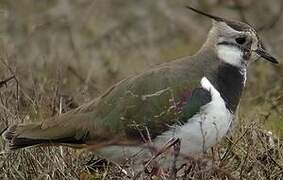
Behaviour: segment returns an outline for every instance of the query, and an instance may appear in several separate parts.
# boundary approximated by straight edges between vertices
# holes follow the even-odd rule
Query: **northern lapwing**
[[[213,20],[213,24],[203,45],[195,55],[159,65],[140,74],[123,80],[114,85],[99,97],[90,102],[57,117],[53,117],[44,121],[12,125],[3,133],[3,137],[7,144],[7,148],[13,150],[30,146],[48,144],[73,146],[82,145],[91,145],[96,152],[108,158],[119,157],[127,158],[140,150],[149,140],[154,147],[160,148],[173,137],[181,140],[180,152],[184,154],[195,154],[205,151],[219,142],[227,133],[234,119],[234,115],[239,103],[240,98],[246,82],[247,68],[256,55],[275,64],[279,62],[266,51],[255,29],[248,24],[219,17],[188,7],[189,9]]]

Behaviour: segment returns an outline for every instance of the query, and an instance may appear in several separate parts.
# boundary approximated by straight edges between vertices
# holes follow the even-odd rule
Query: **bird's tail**
[[[78,146],[78,148],[80,144],[84,144],[85,140],[84,135],[79,135],[77,134],[75,129],[69,128],[65,128],[65,129],[61,127],[55,126],[44,128],[42,128],[42,124],[40,123],[32,123],[30,124],[20,124],[11,126],[4,131],[2,135],[3,138],[6,142],[6,148],[10,150],[12,150],[31,146],[41,144],[54,145],[63,144],[71,146]]]

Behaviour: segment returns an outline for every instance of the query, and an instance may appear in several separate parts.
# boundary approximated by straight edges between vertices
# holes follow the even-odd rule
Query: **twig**
[[[149,166],[152,161],[154,160],[163,153],[165,152],[171,147],[176,144],[177,141],[178,143],[179,139],[177,138],[178,139],[174,138],[171,138],[161,149],[161,150],[156,153],[145,165],[145,168]]]
[[[71,73],[80,81],[84,84],[88,84],[89,87],[93,90],[99,93],[101,92],[92,84],[95,84],[95,82],[91,81],[91,83],[87,83],[85,79],[85,78],[82,77],[72,66],[68,66],[67,69],[70,73]]]
[[[176,142],[173,147],[174,147],[174,152],[172,166],[170,170],[169,180],[170,178],[170,180],[174,180],[176,179],[177,171],[176,165],[178,156],[179,156],[181,143],[180,139],[177,139]]]
[[[0,60],[8,69],[12,75],[16,82],[16,94],[17,110],[17,114],[19,111],[19,106],[20,108],[19,103],[19,81],[15,74],[16,74],[7,62],[4,62],[6,61],[2,58],[0,58]]]
[[[158,149],[157,153],[153,156],[152,156],[150,160],[148,160],[146,164],[144,166],[143,170],[138,172],[134,177],[133,180],[134,178],[134,180],[139,178],[142,172],[144,172],[145,168],[146,170],[147,168],[151,163],[154,160],[163,153],[167,151],[170,147],[174,146],[179,140],[180,142],[179,138],[175,139],[177,138],[172,138],[165,144],[164,145],[159,151]]]
[[[5,85],[7,88],[7,83],[11,80],[15,78],[15,75],[12,76],[4,80],[0,81],[0,88],[1,88]]]
[[[240,137],[233,142],[232,143],[231,147],[229,147],[222,157],[221,160],[222,161],[225,159],[232,150],[235,145],[236,147],[236,145],[240,140],[244,138],[247,133],[248,133],[249,129],[252,129],[254,127],[255,123],[254,123],[252,124],[251,124],[249,128],[246,129]]]
[[[225,170],[214,165],[213,165],[212,169],[220,175],[225,176],[228,178],[226,179],[233,180],[238,180],[239,178],[234,177],[231,173]]]

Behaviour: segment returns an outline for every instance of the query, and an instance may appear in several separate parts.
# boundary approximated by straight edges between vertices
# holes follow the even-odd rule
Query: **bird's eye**
[[[236,38],[235,40],[238,44],[243,45],[246,41],[246,37],[238,37],[240,38]]]

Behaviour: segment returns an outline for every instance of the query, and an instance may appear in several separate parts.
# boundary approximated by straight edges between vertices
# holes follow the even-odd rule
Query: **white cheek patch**
[[[243,52],[238,48],[234,46],[224,45],[218,45],[217,48],[217,52],[218,58],[219,58],[223,61],[231,65],[238,67],[242,67],[243,65]]]

